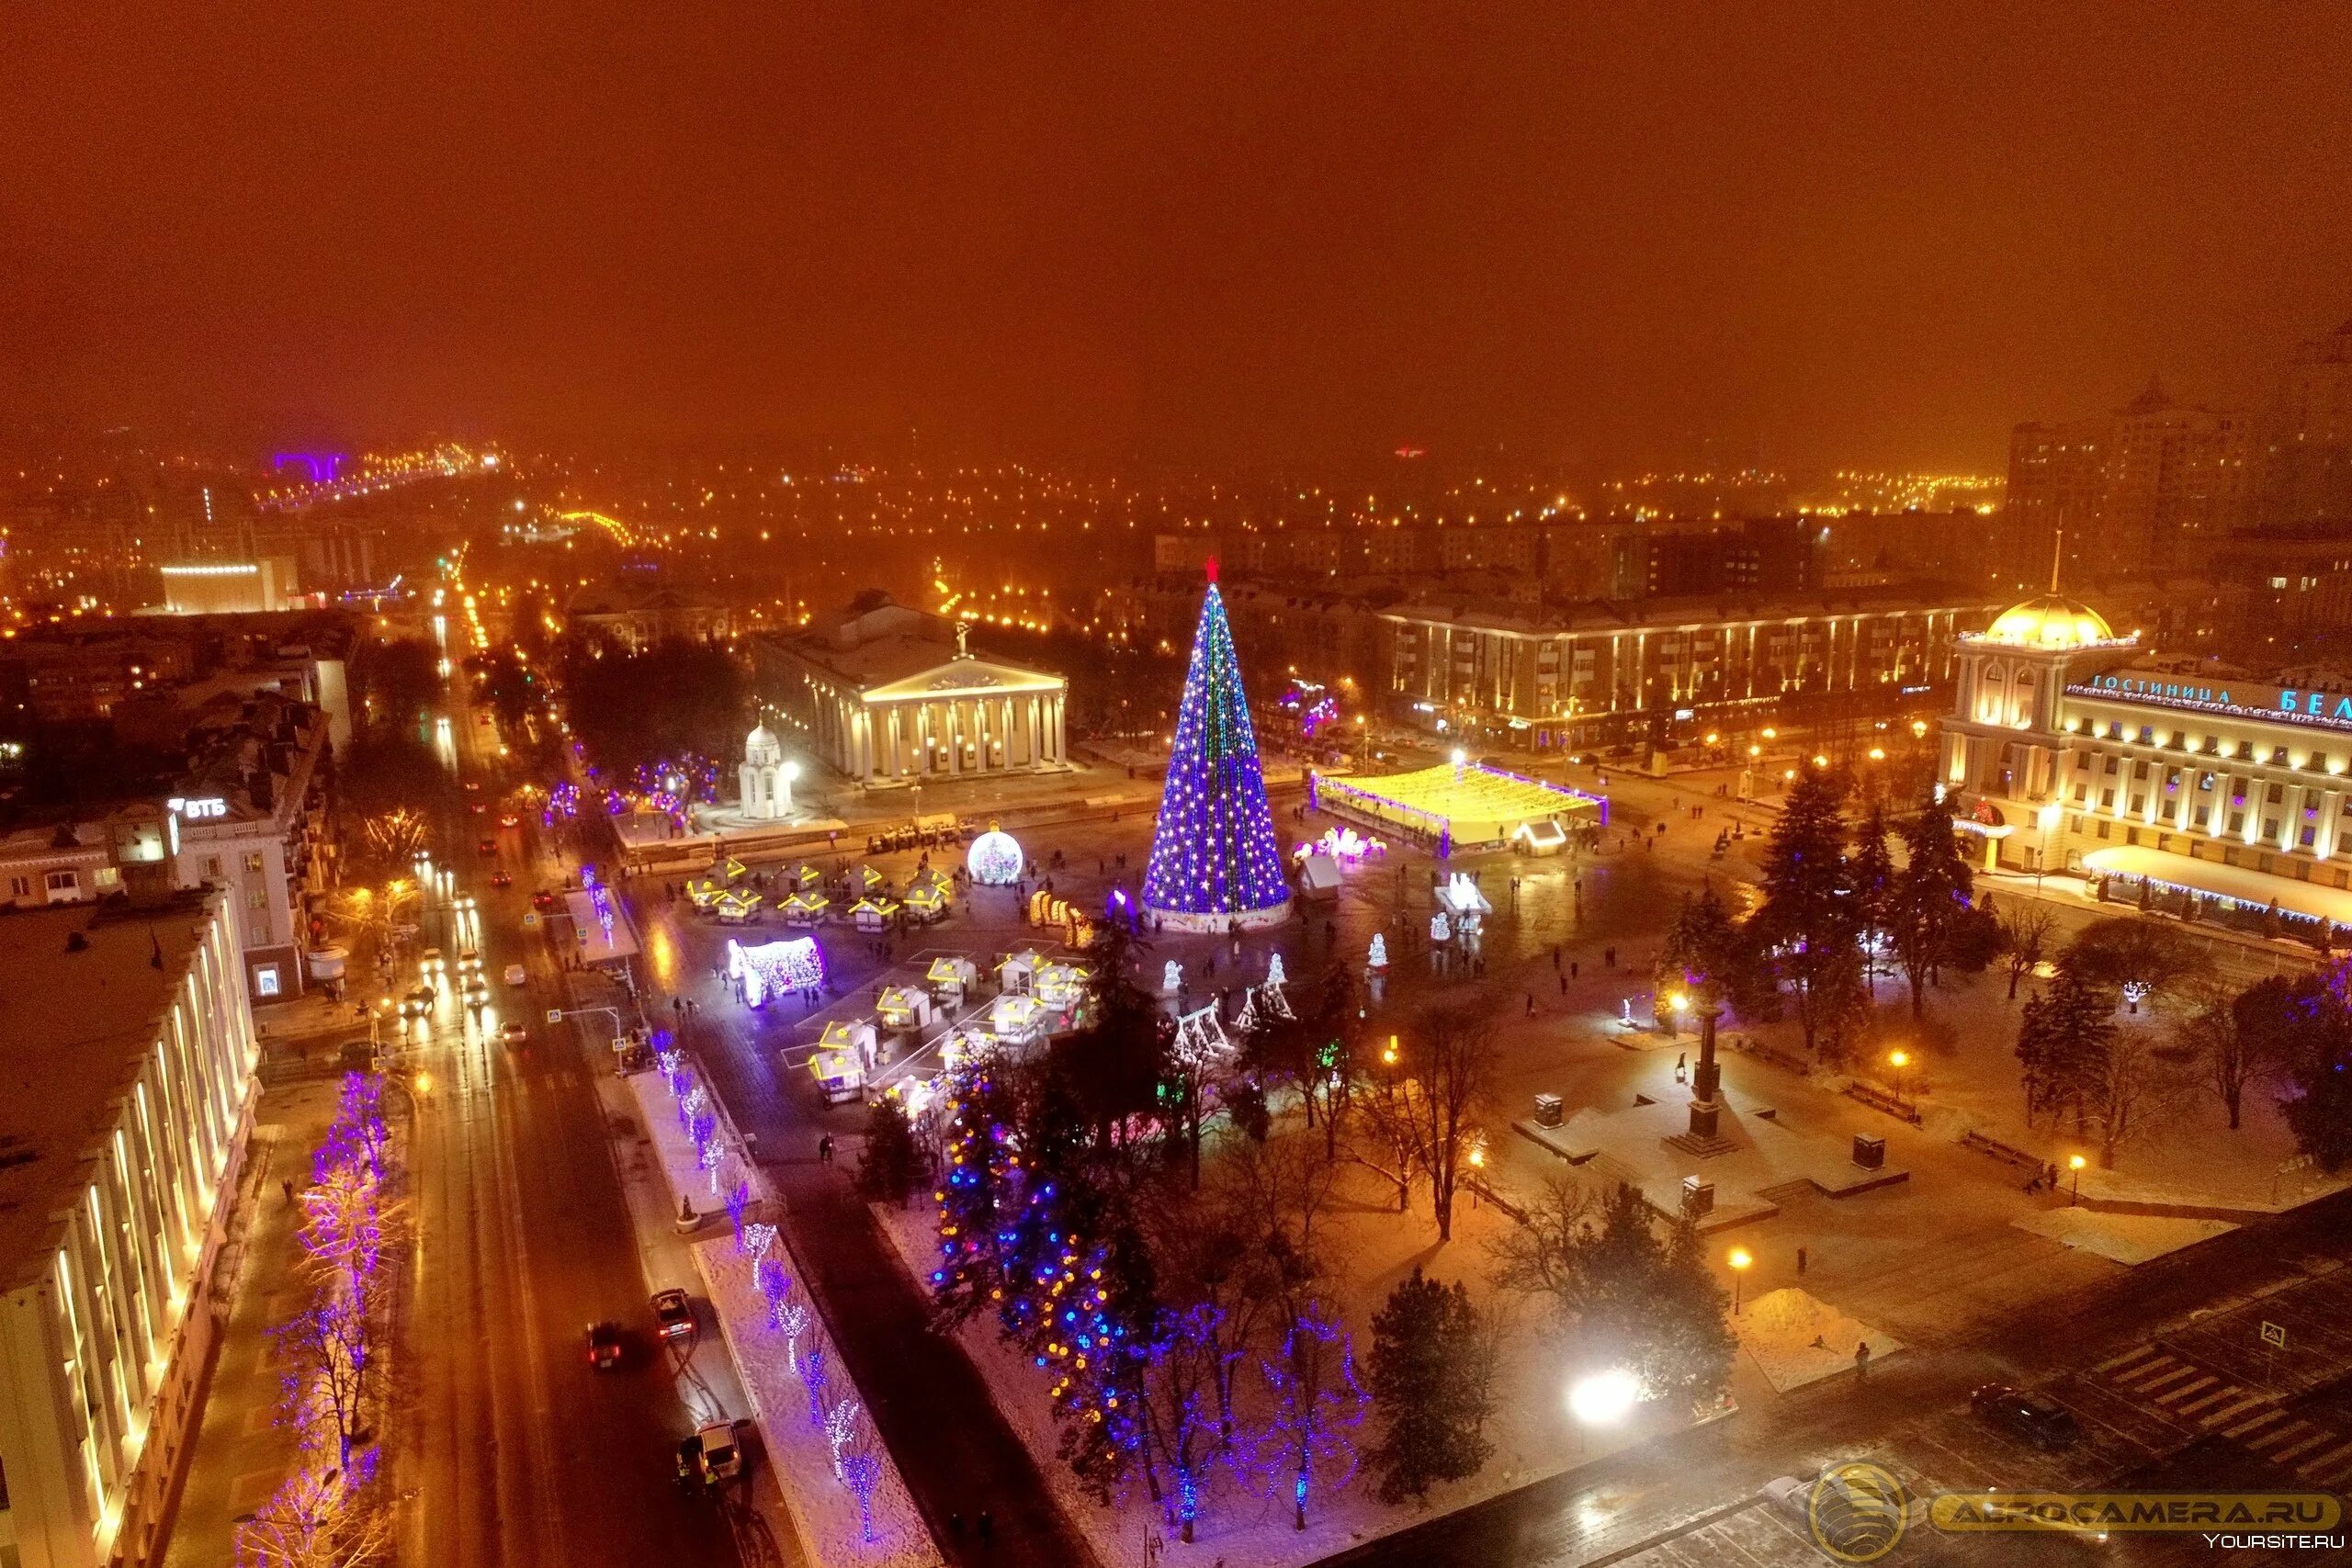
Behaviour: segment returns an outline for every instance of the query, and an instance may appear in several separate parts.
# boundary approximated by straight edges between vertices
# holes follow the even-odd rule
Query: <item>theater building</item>
[[[2276,913],[2283,930],[2307,935],[2317,919],[2352,926],[2352,693],[2225,677],[2190,661],[2163,660],[2132,634],[2118,634],[2090,607],[2053,593],[2011,608],[1983,632],[1958,638],[1954,710],[1943,728],[1942,779],[1961,797],[1962,826],[1980,838],[1987,868],[2082,873],[2103,878],[2135,901],[2142,883],[2161,907],[2200,915]]]

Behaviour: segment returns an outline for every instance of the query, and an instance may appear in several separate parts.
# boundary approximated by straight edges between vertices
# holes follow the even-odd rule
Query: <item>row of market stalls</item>
[[[754,874],[740,862],[729,858],[704,877],[687,880],[683,892],[697,909],[726,924],[750,924],[763,908],[770,909],[788,926],[812,927],[837,921],[865,931],[882,931],[906,922],[928,925],[944,919],[951,911],[955,886],[947,874],[931,867],[916,872],[902,894],[896,895],[890,880],[872,865],[861,864],[831,878],[812,864],[787,865],[772,874]]]
[[[877,995],[872,1016],[828,1021],[807,1065],[828,1101],[859,1100],[880,1065],[897,1045],[931,1042],[943,1024],[946,1033],[937,1037],[945,1065],[952,1066],[966,1054],[1038,1045],[1052,1036],[1084,1027],[1091,996],[1091,971],[1069,957],[1047,954],[1032,948],[1005,954],[985,972],[972,959],[950,953],[933,957],[920,979],[886,985]]]

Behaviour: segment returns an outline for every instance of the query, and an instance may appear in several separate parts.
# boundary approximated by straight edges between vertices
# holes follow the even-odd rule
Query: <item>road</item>
[[[541,943],[522,931],[532,880],[524,830],[497,829],[497,807],[474,816],[469,800],[495,801],[504,783],[493,735],[469,710],[458,678],[436,741],[456,779],[433,809],[437,860],[479,910],[428,909],[422,942],[438,942],[454,972],[459,947],[479,944],[492,988],[489,1006],[471,1012],[445,987],[427,1030],[410,1024],[397,1057],[409,1082],[429,1074],[429,1088],[413,1091],[413,1292],[400,1367],[404,1400],[390,1450],[403,1501],[400,1561],[459,1568],[654,1563],[725,1564],[740,1561],[729,1517],[709,1503],[682,1495],[671,1480],[671,1452],[692,1421],[648,1335],[647,1283],[591,1074],[571,1026],[547,1027],[543,1010],[560,1002],[560,982]],[[583,1326],[608,1318],[636,1330],[632,1361],[619,1372],[594,1373],[583,1362]],[[533,1034],[525,1047],[501,1047],[496,1030],[507,1017],[521,1017]],[[501,973],[516,961],[526,965],[528,987],[510,990]],[[514,888],[490,886],[493,865],[514,875]],[[475,850],[483,836],[498,841],[495,860]]]

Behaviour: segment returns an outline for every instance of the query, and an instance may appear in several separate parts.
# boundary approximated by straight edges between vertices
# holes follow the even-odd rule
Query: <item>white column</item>
[[[1055,761],[1066,761],[1066,744],[1064,702],[1062,694],[1057,692],[1053,699],[1053,751]]]
[[[2219,840],[2226,837],[2235,782],[2234,776],[2223,772],[2216,776],[2215,797],[2208,830],[2212,839]]]
[[[2263,812],[2267,805],[2267,784],[2258,776],[2246,780],[2245,817],[2241,836],[2244,842],[2250,846],[2260,840]]]
[[[2313,849],[2316,860],[2324,861],[2331,857],[2335,847],[2337,826],[2340,818],[2342,790],[2329,789],[2320,793],[2319,818]]]
[[[2278,846],[2282,852],[2292,852],[2299,847],[2302,808],[2308,791],[2301,784],[2290,784],[2285,789],[2281,807],[2282,815]]]
[[[999,715],[998,739],[1001,748],[998,766],[1000,770],[1011,770],[1015,764],[1015,750],[1013,735],[1015,700],[1007,694],[999,701]]]

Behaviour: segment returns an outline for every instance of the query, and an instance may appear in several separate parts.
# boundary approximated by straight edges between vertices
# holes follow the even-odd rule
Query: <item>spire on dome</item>
[[[1204,560],[1204,570],[1206,581],[1210,585],[1217,584],[1219,574],[1219,565],[1216,556],[1211,555]]]

